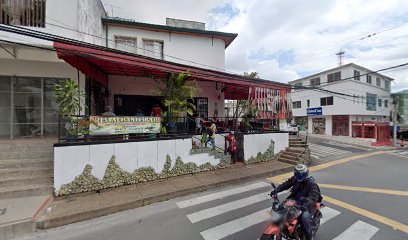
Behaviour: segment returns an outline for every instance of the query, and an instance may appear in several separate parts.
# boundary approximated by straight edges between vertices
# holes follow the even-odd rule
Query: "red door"
[[[347,115],[336,115],[332,117],[332,121],[333,125],[332,126],[332,135],[337,136],[349,136],[349,116]]]

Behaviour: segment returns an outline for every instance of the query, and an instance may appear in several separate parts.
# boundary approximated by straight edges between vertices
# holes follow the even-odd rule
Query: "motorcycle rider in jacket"
[[[313,177],[309,176],[309,171],[306,165],[302,164],[298,164],[294,170],[294,176],[293,176],[285,182],[278,186],[275,190],[271,192],[271,195],[287,190],[291,188],[291,192],[288,198],[293,199],[297,201],[301,204],[301,208],[303,212],[300,218],[306,236],[306,240],[313,240],[312,228],[311,227],[313,219],[312,219],[314,214],[316,210],[316,203],[321,200],[320,190],[316,182]]]

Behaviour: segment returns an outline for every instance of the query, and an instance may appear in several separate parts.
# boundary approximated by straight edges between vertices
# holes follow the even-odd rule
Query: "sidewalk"
[[[274,160],[269,162],[256,164],[242,165],[238,165],[209,172],[205,172],[149,182],[138,184],[125,186],[113,189],[103,190],[99,193],[92,192],[55,198],[53,203],[51,203],[46,212],[41,215],[37,220],[37,227],[43,229],[56,227],[72,223],[90,219],[118,212],[143,206],[177,197],[194,193],[225,185],[238,183],[262,177],[267,177],[289,171],[294,167],[292,165],[280,162]]]

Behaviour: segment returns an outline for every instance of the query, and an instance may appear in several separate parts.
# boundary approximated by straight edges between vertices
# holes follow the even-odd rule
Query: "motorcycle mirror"
[[[276,185],[273,183],[271,183],[272,187],[275,189],[276,189]]]

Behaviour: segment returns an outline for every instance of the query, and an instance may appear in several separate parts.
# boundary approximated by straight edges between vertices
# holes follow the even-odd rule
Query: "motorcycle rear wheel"
[[[262,240],[275,240],[275,238],[276,240],[275,235],[271,234],[273,235],[267,234],[262,234],[261,238],[259,239]]]

